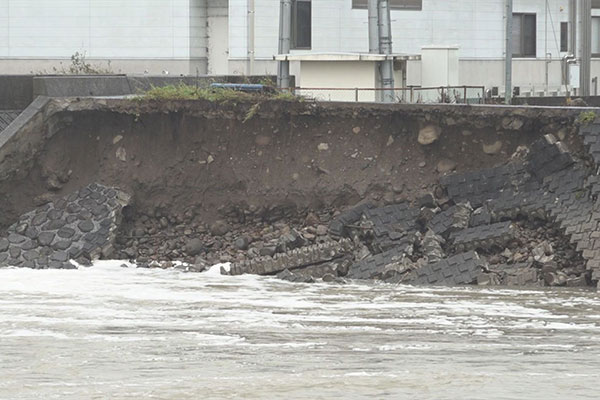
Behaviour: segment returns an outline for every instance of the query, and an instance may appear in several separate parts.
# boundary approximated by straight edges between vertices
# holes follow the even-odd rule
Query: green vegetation
[[[253,95],[245,92],[235,91],[230,89],[220,88],[200,88],[182,83],[175,85],[170,85],[159,87],[153,86],[146,92],[141,95],[139,99],[160,100],[205,100],[213,102],[222,102],[246,100],[253,99]]]
[[[592,123],[596,120],[597,116],[597,114],[593,111],[586,111],[581,113],[580,113],[576,120],[576,123],[580,125],[586,125]]]
[[[141,94],[137,99],[140,100],[203,100],[220,103],[243,101],[281,100],[288,101],[298,101],[301,99],[289,92],[261,93],[250,93],[224,88],[204,88],[188,85],[182,82],[176,85],[170,85],[159,87],[153,86],[147,91]]]
[[[274,91],[258,93],[249,93],[226,88],[202,88],[189,85],[182,82],[176,85],[160,86],[162,87],[153,86],[147,91],[135,98],[136,101],[153,100],[165,101],[182,100],[201,100],[219,103],[234,103],[242,101],[251,101],[255,103],[247,110],[243,123],[253,119],[260,109],[261,102],[268,100],[291,101],[302,101],[302,98],[296,96],[290,92],[284,91]]]
[[[260,103],[257,103],[255,104],[249,108],[243,121],[243,123],[245,123],[253,118],[259,110],[260,108]]]
[[[302,101],[302,98],[297,96],[292,93],[288,91],[281,91],[271,97],[276,100],[293,101]]]

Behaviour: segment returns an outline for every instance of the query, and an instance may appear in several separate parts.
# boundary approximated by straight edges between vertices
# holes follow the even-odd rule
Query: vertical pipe
[[[379,0],[378,6],[379,14],[379,40],[380,50],[382,54],[386,55],[386,59],[381,62],[381,74],[383,93],[382,102],[389,103],[395,102],[394,83],[394,75],[393,66],[392,47],[391,24],[391,15],[388,0]]]
[[[369,53],[376,54],[380,54],[379,43],[379,31],[378,22],[379,24],[378,0],[368,0],[368,22],[369,44]]]
[[[576,29],[577,21],[577,0],[569,0],[569,41],[568,52],[572,55],[576,55],[576,46],[577,42],[576,38],[577,34],[577,27]]]
[[[279,55],[288,55],[290,51],[291,33],[291,0],[280,0],[280,26],[279,49]],[[289,60],[285,60],[279,61],[278,70],[278,87],[282,89],[289,89],[290,73]]]
[[[247,23],[248,27],[248,59],[249,63],[248,68],[248,75],[254,75],[255,50],[255,0],[248,0],[248,19]]]
[[[580,14],[581,24],[581,30],[580,37],[581,41],[580,46],[580,96],[590,96],[591,76],[591,0],[581,0]]]
[[[505,104],[512,104],[512,57],[513,49],[512,51],[513,13],[513,0],[506,0],[506,25],[505,68]]]
[[[548,0],[545,0],[545,27],[544,36],[545,44],[544,48],[545,54],[545,93],[546,97],[548,95],[549,87],[549,65],[551,61],[551,53],[549,59],[548,54],[548,29],[549,9],[549,5]]]

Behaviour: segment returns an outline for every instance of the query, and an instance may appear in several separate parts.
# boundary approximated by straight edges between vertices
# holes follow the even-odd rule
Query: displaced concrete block
[[[238,263],[231,265],[230,275],[254,274],[261,275],[271,275],[288,269],[292,271],[299,268],[303,268],[328,262],[345,256],[352,253],[354,246],[351,240],[343,239],[338,242],[333,241],[304,247],[284,253],[276,254],[272,257],[267,256]]]
[[[476,252],[467,252],[450,257],[433,264],[429,264],[416,270],[402,279],[400,282],[413,285],[433,285],[452,286],[476,283],[479,275],[484,270],[485,264],[479,257]]]
[[[489,225],[475,227],[452,233],[449,238],[458,252],[476,249],[489,249],[495,246],[499,247],[503,247],[515,237],[515,229],[511,222],[507,221]]]

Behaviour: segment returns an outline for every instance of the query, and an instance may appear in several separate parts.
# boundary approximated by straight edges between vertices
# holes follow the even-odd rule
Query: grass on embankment
[[[227,102],[261,100],[276,100],[299,101],[300,98],[289,92],[279,92],[271,93],[265,92],[249,93],[226,88],[201,88],[181,83],[177,85],[170,85],[159,87],[153,86],[147,91],[141,94],[137,99],[142,100],[203,100],[221,103]]]

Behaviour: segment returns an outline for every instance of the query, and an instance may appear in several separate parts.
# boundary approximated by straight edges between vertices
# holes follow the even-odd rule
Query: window
[[[518,57],[536,57],[536,14],[513,14],[513,56]]]
[[[592,50],[592,55],[595,57],[600,57],[600,17],[592,17],[592,24],[591,28],[592,32],[592,44],[591,42]]]
[[[409,10],[422,10],[422,0],[389,0],[390,9]],[[368,0],[352,0],[352,9],[366,9],[368,6]]]
[[[293,49],[311,49],[311,38],[312,36],[311,32],[312,26],[311,17],[311,0],[292,0],[292,32],[291,45]]]
[[[568,43],[569,29],[568,22],[561,22],[560,28],[560,51],[563,52],[567,52],[568,50]]]

